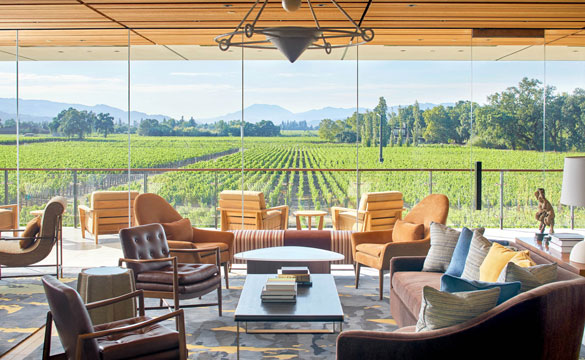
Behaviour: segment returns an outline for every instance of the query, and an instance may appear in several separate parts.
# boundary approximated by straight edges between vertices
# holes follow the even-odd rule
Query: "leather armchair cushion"
[[[38,216],[28,222],[24,231],[22,232],[21,237],[25,237],[29,239],[20,240],[19,242],[21,249],[26,249],[34,244],[36,235],[39,233],[40,229],[41,220]]]
[[[167,239],[167,240],[184,241],[193,241],[193,232],[190,220],[188,218],[184,218],[175,222],[165,223],[161,223],[164,229]]]
[[[394,226],[392,236],[392,242],[405,242],[418,240],[422,240],[424,237],[424,225],[411,223],[401,220],[397,220]]]
[[[179,348],[179,334],[157,323],[143,328],[132,331],[108,336],[97,339],[99,349],[103,360],[112,360],[134,358],[166,351]],[[145,321],[150,319],[149,317],[142,316],[134,318],[121,320],[109,323],[94,326],[94,330],[98,331],[122,327]]]
[[[163,227],[159,224],[149,224],[120,230],[119,236],[121,240],[123,253],[125,258],[141,260],[167,258],[171,256]],[[138,264],[134,263],[128,263],[127,266],[133,270],[136,278],[141,273],[147,271],[156,271],[162,269],[167,268],[172,266],[172,261],[166,262],[158,262]]]
[[[179,285],[195,284],[210,278],[218,274],[220,269],[216,265],[208,264],[188,264],[178,263],[178,275]],[[173,285],[173,269],[172,265],[167,267],[153,271],[147,271],[139,273],[136,278],[138,282],[153,283],[168,284]]]
[[[212,290],[217,288],[221,283],[221,278],[219,273],[214,276],[203,281],[191,284],[179,285],[178,290],[181,295],[197,294],[196,296],[204,295]],[[174,292],[172,284],[154,283],[140,282],[136,282],[136,288],[148,291],[155,291]]]
[[[356,246],[356,251],[359,252],[365,253],[372,256],[376,257],[380,257],[384,248],[384,244],[363,243]]]
[[[392,288],[397,295],[408,308],[409,311],[417,318],[418,318],[420,310],[422,297],[422,291],[425,286],[430,286],[436,289],[440,289],[442,273],[432,272],[397,272],[392,275]]]

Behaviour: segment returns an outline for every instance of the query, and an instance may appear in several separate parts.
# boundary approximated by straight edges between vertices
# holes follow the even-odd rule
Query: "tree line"
[[[585,150],[585,90],[578,88],[571,93],[556,93],[556,88],[552,86],[543,87],[539,80],[524,78],[519,84],[488,96],[486,105],[481,105],[467,101],[459,101],[452,106],[439,105],[429,109],[421,110],[418,103],[398,108],[397,112],[387,113],[386,101],[382,96],[374,110],[359,114],[359,122],[356,113],[343,120],[324,119],[320,122],[319,135],[322,139],[333,142],[354,143],[358,141],[365,146],[378,146],[381,138],[382,146],[415,146],[421,144],[472,144],[483,147],[519,150],[541,150],[543,145],[543,131],[546,149],[556,151],[578,151]]]
[[[183,119],[177,120],[171,118],[160,121],[153,119],[143,119],[138,126],[138,135],[147,136],[240,136],[241,130],[241,122],[234,120],[228,122],[221,120],[214,123],[197,124],[193,118],[187,121]],[[280,136],[280,127],[275,125],[272,121],[263,120],[257,123],[244,122],[244,132],[245,136],[254,136],[267,137]]]

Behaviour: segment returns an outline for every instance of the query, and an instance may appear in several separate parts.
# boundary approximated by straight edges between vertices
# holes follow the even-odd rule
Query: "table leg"
[[[296,218],[296,226],[297,230],[302,230],[300,219],[300,216],[297,215]]]
[[[318,230],[323,230],[324,220],[324,216],[322,215],[318,218],[320,218],[318,228]]]
[[[237,324],[237,333],[236,337],[237,349],[237,359],[239,360],[240,356],[239,341],[240,335],[240,331],[239,327],[240,323],[238,321]]]
[[[308,221],[308,230],[311,230],[312,216],[309,216],[307,217]]]

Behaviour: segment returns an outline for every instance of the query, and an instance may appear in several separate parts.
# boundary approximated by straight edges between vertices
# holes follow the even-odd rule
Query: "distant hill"
[[[307,121],[309,125],[318,125],[321,120],[326,118],[334,120],[344,119],[352,115],[356,111],[355,107],[345,108],[328,107],[306,111],[307,112],[294,113],[278,105],[260,104],[254,104],[244,109],[245,121],[255,123],[264,120],[270,120],[277,125],[285,121]],[[221,120],[229,121],[241,119],[241,111],[238,111],[211,118],[201,119],[196,119],[198,122],[211,123]],[[420,109],[425,110],[437,106],[437,104],[429,103],[419,103]],[[389,112],[397,112],[400,106],[393,106],[389,108]],[[453,106],[453,103],[442,103],[443,106]],[[371,109],[360,108],[360,112],[364,112]],[[408,105],[400,105],[404,107]]]
[[[95,113],[110,113],[114,118],[116,122],[121,119],[123,123],[127,120],[127,111],[106,105],[102,104],[91,106],[76,104],[56,102],[44,100],[31,100],[21,99],[19,103],[20,120],[39,122],[50,121],[61,111],[72,107],[81,110],[93,111]],[[11,118],[16,118],[15,103],[15,98],[0,98],[0,119],[5,120]],[[148,114],[136,111],[131,111],[130,116],[132,122],[138,122],[144,118],[156,119],[160,121],[171,117],[170,116],[155,114]]]
[[[306,121],[310,125],[318,125],[321,120],[326,118],[334,120],[344,119],[352,115],[355,111],[355,107],[346,108],[326,107],[298,113],[294,113],[278,105],[260,104],[254,104],[244,109],[245,121],[255,123],[264,120],[269,120],[278,125],[285,121]],[[110,113],[114,118],[116,123],[120,118],[124,124],[127,118],[127,111],[103,104],[91,106],[42,100],[28,100],[22,99],[19,103],[21,120],[26,121],[41,122],[50,121],[61,111],[70,107],[80,110],[92,111],[96,113]],[[14,98],[0,98],[0,119],[4,120],[12,118],[16,118]],[[196,119],[197,123],[211,123],[221,120],[241,120],[241,111],[237,111],[212,118]],[[139,123],[141,119],[149,118],[161,121],[172,117],[159,114],[149,114],[137,111],[131,111],[131,121]],[[438,105],[431,103],[419,103],[422,111]],[[398,112],[398,106],[389,107],[389,112]],[[454,103],[442,103],[443,106],[452,106]],[[362,113],[370,109],[360,108]]]

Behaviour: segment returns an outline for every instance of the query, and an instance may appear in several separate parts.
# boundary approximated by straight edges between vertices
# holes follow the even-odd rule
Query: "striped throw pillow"
[[[498,282],[510,282],[517,281],[521,282],[521,287],[520,292],[525,292],[545,284],[556,281],[557,277],[557,263],[544,264],[528,267],[522,267],[510,261],[503,270],[498,278]]]
[[[460,235],[460,232],[445,225],[432,222],[430,226],[430,242],[431,246],[424,262],[423,271],[432,272],[445,272],[449,265],[456,245]]]
[[[466,259],[465,266],[461,277],[468,280],[480,281],[480,268],[490,249],[492,245],[492,243],[477,231],[474,231],[473,238],[472,238],[468,255]]]
[[[496,306],[500,293],[500,288],[497,287],[486,290],[450,293],[446,292],[442,292],[426,285],[423,289],[423,293],[420,313],[416,328],[417,332],[440,329],[462,323],[474,318]]]

